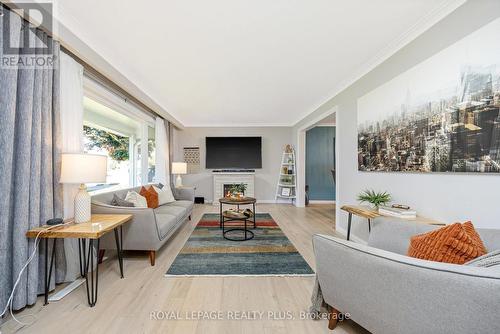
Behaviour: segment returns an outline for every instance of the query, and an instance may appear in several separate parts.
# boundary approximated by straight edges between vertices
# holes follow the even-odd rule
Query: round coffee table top
[[[234,198],[230,197],[219,198],[219,202],[225,204],[243,205],[246,204],[252,204],[256,203],[256,199],[251,197]]]

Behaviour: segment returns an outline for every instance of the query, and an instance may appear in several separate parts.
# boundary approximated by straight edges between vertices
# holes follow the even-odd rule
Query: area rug
[[[251,230],[256,235],[253,239],[240,242],[223,239],[222,231],[219,227],[219,214],[204,214],[197,226],[167,272],[165,276],[312,276],[314,272],[268,213],[256,213],[256,228]]]

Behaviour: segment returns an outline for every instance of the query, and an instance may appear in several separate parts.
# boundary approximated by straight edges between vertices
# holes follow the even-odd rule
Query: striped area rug
[[[305,276],[314,275],[313,271],[273,219],[269,213],[257,213],[256,220],[257,228],[251,229],[255,235],[253,239],[240,242],[231,241],[223,238],[222,231],[219,227],[219,214],[205,214],[168,270],[165,276]],[[225,225],[229,227],[230,222]]]

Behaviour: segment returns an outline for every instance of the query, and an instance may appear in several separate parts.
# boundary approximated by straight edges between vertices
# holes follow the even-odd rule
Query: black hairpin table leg
[[[86,239],[80,238],[78,239],[79,253],[80,273],[81,277],[85,277],[86,273],[86,262],[87,264],[86,257]]]
[[[98,267],[99,269],[98,260],[98,256],[100,244],[100,239],[89,239],[89,243],[88,256],[86,264],[85,275],[87,295],[88,302],[91,307],[95,306],[97,301],[98,291]],[[93,254],[94,250],[94,244],[96,244],[96,255]],[[96,267],[94,271],[94,258],[95,260]],[[89,263],[90,265],[90,272],[89,269]],[[88,286],[90,281],[90,287]]]
[[[348,225],[347,236],[347,240],[350,240],[350,234],[352,219],[352,213],[349,212],[348,217]]]
[[[44,289],[45,287],[44,296],[44,305],[48,305],[48,298],[50,286],[52,271],[53,266],[54,262],[56,247],[56,238],[53,239],[53,244],[51,256],[50,261],[50,265],[49,267],[48,247],[49,243],[48,242],[49,238],[45,238],[44,241],[45,245],[45,266]]]
[[[121,278],[124,278],[123,269],[123,263],[122,248],[123,244],[122,233],[122,229],[120,225],[120,236],[119,238],[118,228],[116,228],[114,229],[115,239],[119,264]]]

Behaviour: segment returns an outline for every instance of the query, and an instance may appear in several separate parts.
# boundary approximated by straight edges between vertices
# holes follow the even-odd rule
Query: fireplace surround
[[[230,186],[234,184],[246,184],[247,188],[244,194],[249,197],[255,197],[254,194],[255,172],[245,172],[239,171],[237,172],[213,172],[213,204],[216,205],[218,204],[218,199],[224,197],[224,195],[227,191]]]

